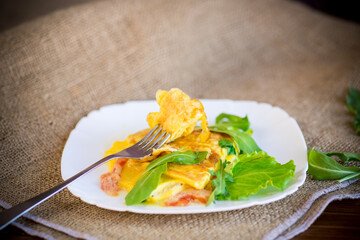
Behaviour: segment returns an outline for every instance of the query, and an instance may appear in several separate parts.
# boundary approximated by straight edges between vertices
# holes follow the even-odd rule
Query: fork
[[[171,134],[163,131],[161,126],[157,125],[142,139],[134,145],[119,152],[105,157],[58,185],[42,193],[15,206],[8,209],[3,210],[0,214],[0,230],[1,230],[21,216],[35,207],[48,199],[68,186],[72,182],[81,176],[87,173],[96,168],[102,164],[112,159],[119,158],[131,158],[140,159],[146,156],[151,155],[153,148],[159,148],[170,138]]]

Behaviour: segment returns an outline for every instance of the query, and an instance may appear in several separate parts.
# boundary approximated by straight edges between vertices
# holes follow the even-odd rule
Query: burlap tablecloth
[[[346,108],[345,96],[350,86],[360,89],[360,25],[313,11],[297,3],[284,1],[140,1],[94,2],[55,12],[4,32],[0,36],[1,117],[0,121],[1,143],[0,159],[1,163],[1,206],[7,207],[27,199],[61,182],[60,161],[63,148],[70,132],[79,120],[93,110],[105,105],[134,100],[153,99],[157,89],[180,88],[195,98],[222,98],[266,102],[282,108],[298,121],[309,148],[315,147],[324,151],[339,151],[360,152],[360,141],[352,126],[353,117]],[[322,211],[329,202],[335,199],[360,197],[359,182],[313,181],[308,177],[304,185],[295,193],[277,202],[240,210],[219,213],[184,215],[148,215],[110,211],[83,202],[66,190],[58,194],[17,221],[15,225],[31,234],[47,238],[69,239],[75,237],[94,239],[184,239],[287,239],[306,229]]]

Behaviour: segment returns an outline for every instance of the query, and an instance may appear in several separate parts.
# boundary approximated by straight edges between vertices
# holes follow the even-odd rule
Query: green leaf
[[[338,180],[340,183],[347,180],[351,180],[353,179],[360,178],[360,172],[355,172],[357,173],[351,174],[343,178]]]
[[[359,172],[360,168],[354,166],[348,167],[343,166],[334,159],[321,152],[311,149],[308,153],[308,165],[309,163],[308,173],[312,175],[314,180],[326,180],[339,179],[343,179],[348,176]]]
[[[349,93],[350,94],[346,96],[347,102],[347,106],[350,111],[355,114],[354,123],[354,125],[356,133],[360,133],[360,92],[357,90],[353,88],[350,88]]]
[[[261,151],[262,152],[256,152],[249,154],[245,154],[241,158],[235,165],[232,170],[232,178],[233,182],[226,181],[226,187],[232,200],[238,200],[242,198],[246,198],[253,194],[257,193],[262,188],[266,188],[269,186],[273,186],[281,190],[285,188],[290,179],[295,176],[295,167],[293,159],[283,165],[277,162],[274,157],[268,156],[265,152]]]
[[[330,152],[325,154],[330,157],[332,156],[336,156],[340,158],[338,159],[340,159],[345,163],[349,161],[360,161],[360,154],[358,153],[348,153],[334,152]]]
[[[135,185],[127,195],[126,194],[125,200],[127,205],[132,205],[140,203],[147,199],[151,195],[152,191],[156,189],[159,183],[162,174],[167,171],[167,163],[172,162],[176,162],[182,164],[197,164],[204,160],[207,155],[207,151],[201,152],[193,152],[189,150],[185,152],[174,152],[163,156],[156,159],[149,164],[146,169],[144,173],[140,176]]]
[[[360,92],[354,88],[350,88],[349,91],[349,95],[346,96],[348,106],[353,113],[356,114],[360,112]]]
[[[247,134],[250,136],[252,136],[253,132],[253,130],[251,129],[249,129],[243,132]]]
[[[211,205],[215,200],[215,191],[214,189],[209,197],[207,202],[206,205],[207,206]]]
[[[178,152],[180,151],[173,152],[158,158],[153,161],[146,167],[146,171],[148,171],[156,167],[165,163],[172,162],[176,162],[182,164],[197,164],[199,163],[206,158],[207,154],[207,152],[206,151],[198,152],[193,152],[189,150],[185,152]]]
[[[225,172],[225,168],[228,163],[225,159],[225,164],[220,158],[219,163],[220,163],[219,167],[219,170],[215,172],[211,170],[209,173],[217,177],[213,180],[212,181],[212,186],[215,187],[214,192],[214,198],[218,200],[223,200],[227,198],[229,194],[226,188],[226,181],[232,182],[232,179],[230,174]]]
[[[125,200],[126,204],[128,205],[132,205],[140,203],[147,199],[149,197],[153,190],[155,190],[159,184],[160,180],[162,174],[167,171],[167,164],[165,163],[161,165],[159,165],[151,170],[142,175],[137,181],[135,185],[130,192],[126,195]]]
[[[236,155],[236,152],[233,144],[232,141],[231,141],[227,139],[222,139],[219,141],[219,145],[221,148],[225,148],[227,151],[227,155]]]
[[[251,136],[246,133],[236,130],[229,130],[225,128],[220,127],[216,125],[214,126],[210,126],[209,128],[211,131],[223,133],[227,134],[233,139],[235,147],[238,153],[251,153],[257,151],[261,151],[261,150],[258,146],[255,141]]]
[[[232,130],[241,129],[244,131],[248,130],[250,125],[249,121],[247,116],[246,116],[243,118],[231,114],[221,113],[216,118],[216,125],[217,125],[228,130]]]
[[[235,165],[239,162],[245,162],[262,158],[269,157],[266,152],[262,151],[259,152],[255,152],[248,154],[241,154],[237,156],[237,159],[236,159],[230,163],[226,166],[225,170],[232,175],[234,173],[232,172]]]

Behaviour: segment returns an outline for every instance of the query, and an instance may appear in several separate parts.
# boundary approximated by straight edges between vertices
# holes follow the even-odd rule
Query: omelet
[[[150,128],[128,136],[124,141],[115,142],[110,150],[106,151],[106,155],[113,154],[133,145],[144,137],[155,125],[160,124],[167,131],[171,133],[171,140],[158,149],[154,149],[153,154],[142,159],[129,159],[125,161],[117,159],[108,162],[109,172],[101,177],[101,186],[104,191],[113,196],[122,190],[126,191],[130,191],[135,185],[140,176],[144,173],[147,165],[156,158],[175,151],[185,151],[190,150],[194,152],[203,151],[207,151],[208,155],[203,161],[196,165],[184,165],[177,163],[168,163],[166,172],[161,176],[160,183],[147,199],[145,203],[163,206],[184,206],[190,203],[203,203],[210,196],[211,190],[210,184],[212,176],[209,172],[210,170],[217,171],[218,160],[228,158],[226,150],[221,148],[218,143],[222,138],[231,139],[225,134],[210,132],[207,123],[207,119],[202,105],[200,101],[192,99],[179,89],[171,89],[169,92],[160,90],[156,94],[157,101],[160,106],[160,111],[157,113],[149,113],[147,118]],[[202,130],[194,130],[197,121],[201,121]]]
[[[209,185],[211,178],[210,170],[216,171],[218,160],[228,158],[226,151],[219,146],[218,141],[224,138],[230,138],[224,134],[211,132],[206,142],[200,142],[196,141],[201,133],[200,129],[195,131],[185,137],[181,137],[165,145],[161,148],[154,151],[155,155],[141,159],[129,159],[121,165],[122,169],[119,175],[119,179],[114,176],[110,179],[118,179],[117,184],[112,184],[119,192],[122,190],[129,191],[133,188],[139,178],[145,170],[147,165],[153,160],[158,157],[176,151],[207,151],[209,156],[197,165],[184,165],[176,163],[168,163],[168,169],[163,175],[157,188],[152,193],[146,202],[151,204],[164,205],[169,198],[183,191],[188,192],[189,189],[196,190],[200,190],[209,189]],[[108,155],[119,151],[129,145],[132,139],[141,138],[147,131],[142,131],[129,137],[124,141],[114,143],[112,148],[107,151]],[[109,172],[113,171],[117,159],[108,162]],[[109,195],[115,195],[113,189],[108,189]]]
[[[202,131],[200,135],[200,141],[204,142],[208,138],[210,133],[207,122],[207,117],[204,111],[204,108],[201,102],[197,100],[191,98],[179,89],[174,88],[169,91],[158,90],[156,94],[156,100],[160,107],[160,111],[153,113],[149,113],[147,117],[147,121],[151,129],[152,128],[159,124],[163,127],[164,130],[171,134],[170,141],[171,141],[177,138],[191,134],[198,121],[201,121]]]

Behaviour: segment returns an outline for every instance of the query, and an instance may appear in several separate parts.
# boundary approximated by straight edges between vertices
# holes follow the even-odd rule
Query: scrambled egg
[[[208,128],[207,122],[207,118],[202,104],[200,101],[192,99],[187,95],[177,88],[174,88],[169,91],[158,90],[156,94],[156,100],[160,107],[160,112],[153,113],[149,113],[147,117],[148,125],[152,128],[159,124],[169,133],[171,133],[170,141],[180,137],[188,135],[192,132],[198,121],[201,121],[201,125],[203,129],[202,133],[200,136],[200,141],[204,142],[209,136],[210,132]]]
[[[218,144],[218,141],[223,138],[229,138],[225,135],[211,132],[207,142],[197,142],[198,136],[201,134],[199,130],[192,131],[192,133],[185,137],[181,137],[172,142],[166,144],[161,148],[154,151],[154,155],[140,159],[130,159],[122,166],[122,170],[120,174],[120,180],[117,184],[119,188],[129,191],[133,188],[138,179],[145,170],[147,165],[155,158],[161,155],[180,150],[185,151],[189,150],[196,151],[208,151],[208,157],[197,165],[184,165],[177,163],[169,163],[167,172],[165,172],[161,178],[160,184],[153,192],[149,198],[148,201],[152,203],[158,203],[179,192],[187,188],[204,189],[209,183],[211,179],[211,174],[208,172],[211,170],[216,171],[218,159],[225,159],[226,153]],[[135,139],[141,138],[149,131],[142,131],[131,135],[124,141],[119,141],[114,143],[112,148],[105,152],[107,156],[122,150],[131,145],[132,141]],[[111,172],[117,159],[115,159],[108,162],[109,170]]]
[[[154,150],[152,155],[141,159],[130,159],[121,163],[121,167],[120,180],[114,184],[119,189],[123,189],[129,191],[133,188],[136,182],[151,161],[160,156],[176,151],[208,151],[207,158],[197,165],[184,165],[177,163],[169,163],[167,171],[161,177],[160,183],[148,198],[147,202],[153,204],[161,204],[168,199],[180,193],[193,192],[197,190],[211,189],[210,183],[211,177],[210,170],[216,170],[218,159],[226,159],[226,150],[221,148],[218,143],[220,139],[226,138],[230,138],[226,135],[219,133],[210,132],[207,125],[207,119],[202,104],[197,100],[192,99],[188,96],[178,89],[171,89],[170,92],[159,90],[156,95],[157,101],[160,106],[160,112],[156,113],[149,113],[147,120],[151,128],[159,124],[167,131],[171,133],[171,141],[163,145],[161,148]],[[106,151],[106,155],[113,154],[133,145],[144,137],[150,130],[150,128],[128,136],[124,141],[115,142],[110,150]],[[109,173],[113,171],[115,164],[120,162],[115,159],[107,163],[109,167]],[[195,125],[200,119],[203,130],[194,130]]]

